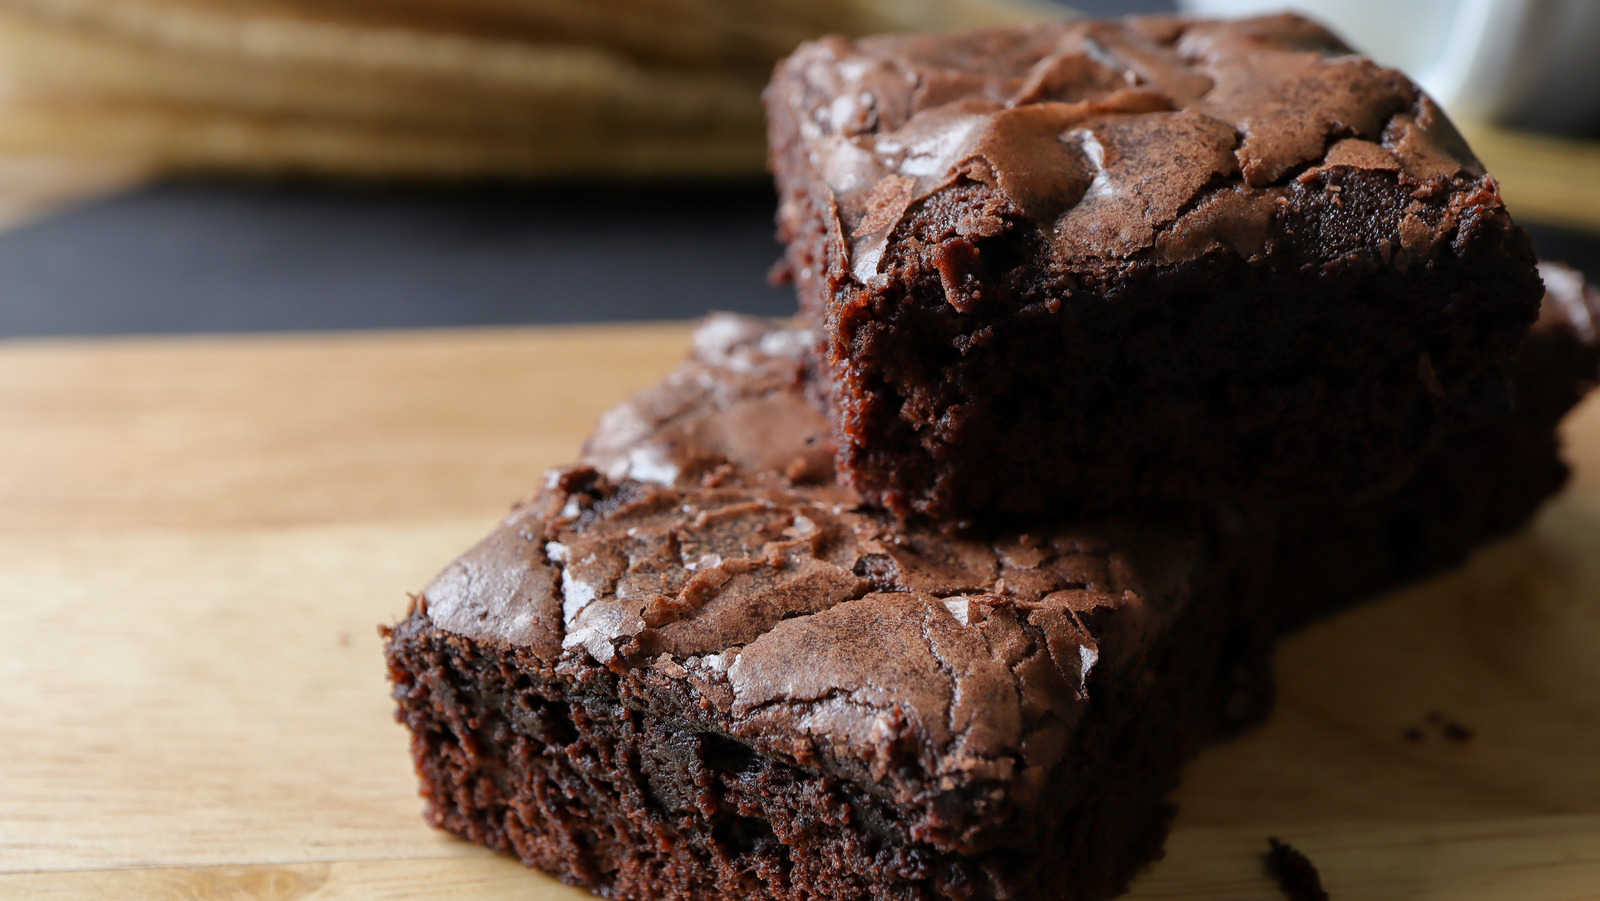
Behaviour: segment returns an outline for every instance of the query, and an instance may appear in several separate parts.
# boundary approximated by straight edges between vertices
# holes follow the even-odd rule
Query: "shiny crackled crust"
[[[1263,647],[1246,625],[1254,575],[1243,521],[1195,510],[977,537],[901,528],[832,481],[823,415],[804,401],[802,336],[754,320],[717,316],[697,333],[694,357],[604,417],[578,466],[553,472],[546,487],[435,580],[390,635],[388,654],[400,716],[409,728],[431,822],[615,897],[800,898],[870,894],[909,899],[990,897],[1095,899],[1112,896],[1157,851],[1179,765],[1222,727],[1261,710]]]
[[[1539,288],[1526,236],[1509,221],[1494,184],[1441,113],[1402,75],[1355,56],[1322,28],[1287,16],[1231,23],[1164,19],[1057,23],[1003,32],[822,41],[803,47],[779,68],[767,96],[781,229],[805,317],[822,340],[843,475],[872,501],[936,517],[981,514],[992,508],[1038,512],[1063,502],[1115,507],[1141,497],[1312,496],[1366,492],[1402,481],[1414,461],[1454,429],[1504,413],[1504,361],[1536,310]],[[1018,489],[988,474],[1020,473]]]
[[[672,697],[704,726],[796,765],[828,769],[881,788],[894,803],[926,808],[929,841],[966,851],[1001,838],[983,831],[1029,805],[1070,748],[1100,668],[1131,679],[1150,640],[1238,564],[1212,560],[1215,523],[1199,511],[1008,532],[988,539],[901,527],[831,481],[822,415],[802,400],[796,335],[755,321],[725,316],[701,328],[695,355],[660,383],[607,414],[586,450],[585,465],[553,472],[547,485],[488,538],[445,570],[424,592],[419,610],[436,626],[475,641],[524,649],[547,677],[581,684],[591,671],[618,674],[641,696]],[[722,429],[728,423],[772,423],[756,441],[750,428]],[[952,810],[949,792],[967,799]]]
[[[761,319],[713,313],[694,331],[690,356],[655,384],[605,412],[584,447],[583,461],[615,481],[629,479],[667,483],[696,480],[713,469],[730,468],[746,473],[769,473],[797,483],[820,484],[833,481],[831,438],[821,411],[808,402],[813,336],[803,330],[782,329]]]
[[[731,901],[874,897],[919,901],[994,897],[1094,901],[1121,893],[1137,869],[1158,855],[1170,810],[1162,798],[1176,784],[1178,768],[1216,729],[1220,711],[1255,686],[1250,670],[1218,671],[1228,656],[1229,627],[1217,617],[1190,618],[1183,645],[1168,642],[1142,669],[1167,688],[1133,697],[1101,697],[1080,726],[1071,766],[1059,767],[1044,790],[1051,802],[991,836],[997,846],[975,854],[937,845],[944,819],[969,815],[972,794],[945,790],[939,805],[903,807],[859,779],[765,755],[706,726],[686,685],[671,682],[643,691],[636,675],[591,668],[576,682],[551,677],[526,649],[469,639],[439,627],[420,611],[393,627],[387,653],[401,720],[409,729],[429,822],[609,897]]]
[[[1302,19],[1286,16],[1235,23],[1138,18],[1117,22],[1066,22],[1009,31],[950,36],[832,39],[805,46],[784,64],[768,102],[797,112],[798,141],[833,202],[829,226],[846,242],[853,280],[866,284],[886,269],[885,248],[913,208],[944,190],[970,182],[990,188],[987,215],[975,209],[958,230],[967,239],[991,238],[1023,218],[1044,232],[1055,262],[1091,279],[1136,261],[1174,263],[1223,248],[1253,258],[1272,252],[1273,222],[1298,185],[1339,169],[1389,173],[1397,191],[1412,194],[1393,235],[1392,254],[1421,262],[1452,238],[1463,219],[1504,214],[1481,165],[1434,103],[1402,74],[1357,56],[1330,33]],[[1310,247],[1304,256],[1325,256],[1326,249]]]
[[[544,493],[442,574],[424,593],[422,610],[435,626],[479,642],[527,649],[547,677],[579,684],[601,671],[619,675],[634,695],[667,704],[691,721],[791,764],[834,772],[878,789],[894,804],[923,809],[923,840],[967,853],[1007,838],[990,830],[1032,804],[1071,744],[1089,698],[1095,666],[1108,666],[1124,679],[1145,650],[1143,636],[1169,627],[1204,578],[1203,533],[1195,523],[1130,531],[1117,523],[984,542],[897,531],[837,489],[776,484],[664,485],[636,481],[612,482],[588,467],[561,471]]]

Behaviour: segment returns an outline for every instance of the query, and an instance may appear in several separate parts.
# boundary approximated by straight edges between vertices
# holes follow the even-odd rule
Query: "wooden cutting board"
[[[575,899],[589,896],[423,825],[402,729],[393,723],[376,632],[434,572],[488,529],[546,467],[571,458],[598,412],[675,363],[687,342],[683,325],[318,336],[49,342],[0,345],[0,898],[101,899]],[[1280,898],[1259,862],[1269,835],[1292,841],[1316,862],[1334,899],[1600,899],[1600,404],[1591,403],[1568,422],[1576,480],[1526,533],[1487,549],[1463,569],[1324,622],[1281,646],[1279,708],[1268,726],[1207,752],[1187,773],[1168,855],[1136,884],[1138,899]],[[1452,741],[1428,718],[1435,712],[1472,730],[1470,741]]]

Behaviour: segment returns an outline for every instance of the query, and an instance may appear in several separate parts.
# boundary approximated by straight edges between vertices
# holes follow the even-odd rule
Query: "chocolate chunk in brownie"
[[[1449,433],[1505,414],[1511,397],[1504,369],[1542,294],[1527,236],[1508,218],[1495,185],[1443,114],[1406,76],[1363,59],[1322,28],[1293,15],[1228,22],[1165,18],[1056,22],[994,32],[821,41],[805,45],[779,67],[766,95],[781,231],[806,322],[818,332],[841,475],[870,502],[940,518],[1122,507],[1136,500],[1373,497],[1396,485]]]

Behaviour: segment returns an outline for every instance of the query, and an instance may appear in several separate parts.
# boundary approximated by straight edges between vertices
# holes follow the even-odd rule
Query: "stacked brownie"
[[[768,94],[774,167],[783,200],[779,219],[805,320],[819,330],[842,472],[867,499],[895,510],[950,518],[1006,509],[1041,514],[1074,505],[1120,506],[1139,498],[1215,499],[1361,496],[1391,488],[1448,433],[1504,415],[1509,397],[1503,366],[1538,308],[1540,288],[1527,238],[1508,218],[1494,184],[1438,109],[1404,76],[1355,55],[1328,32],[1298,17],[1234,22],[1138,19],[953,36],[824,41],[803,47],[779,68]]]
[[[389,634],[388,665],[433,823],[613,898],[937,899],[1111,897],[1159,850],[1179,769],[1201,744],[1266,712],[1266,653],[1275,634],[1344,603],[1455,562],[1483,540],[1519,525],[1564,479],[1553,427],[1595,376],[1599,299],[1568,271],[1548,268],[1545,306],[1526,239],[1449,123],[1405,77],[1356,57],[1316,25],[1288,17],[1231,23],[1146,18],[942,37],[807,44],[779,68],[768,96],[783,229],[805,329],[718,315],[700,326],[688,361],[603,417],[577,465],[558,470],[497,529],[438,576]]]

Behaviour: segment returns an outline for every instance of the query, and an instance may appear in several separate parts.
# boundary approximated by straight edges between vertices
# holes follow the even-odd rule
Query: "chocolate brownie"
[[[1406,76],[1359,57],[1321,26],[1289,15],[1229,22],[1160,18],[1045,23],[1011,30],[918,37],[832,38],[805,45],[778,68],[766,95],[781,235],[805,320],[819,335],[841,475],[871,502],[936,518],[1126,506],[1144,498],[1195,499],[1373,497],[1398,484],[1446,435],[1505,414],[1510,396],[1504,366],[1537,310],[1541,292],[1528,237],[1508,218],[1496,186],[1441,111]]]
[[[1453,439],[1448,450],[1428,457],[1405,487],[1380,502],[1348,506],[1321,504],[1290,505],[1280,516],[1279,560],[1267,590],[1286,630],[1369,596],[1453,566],[1486,541],[1519,529],[1564,483],[1569,473],[1561,458],[1557,424],[1600,378],[1600,291],[1585,285],[1581,274],[1560,264],[1540,263],[1547,294],[1538,321],[1527,334],[1513,366],[1517,408],[1509,419]]]
[[[715,318],[698,334],[696,355],[660,384],[606,416],[579,466],[552,472],[546,487],[431,584],[391,633],[387,652],[400,718],[409,728],[430,822],[613,898],[1038,898],[1087,899],[1113,896],[1159,848],[1179,767],[1205,739],[1251,709],[1263,650],[1240,637],[1262,572],[1249,520],[1226,510],[1193,506],[978,536],[898,524],[831,480],[824,416],[804,402],[800,336],[750,320]]]

